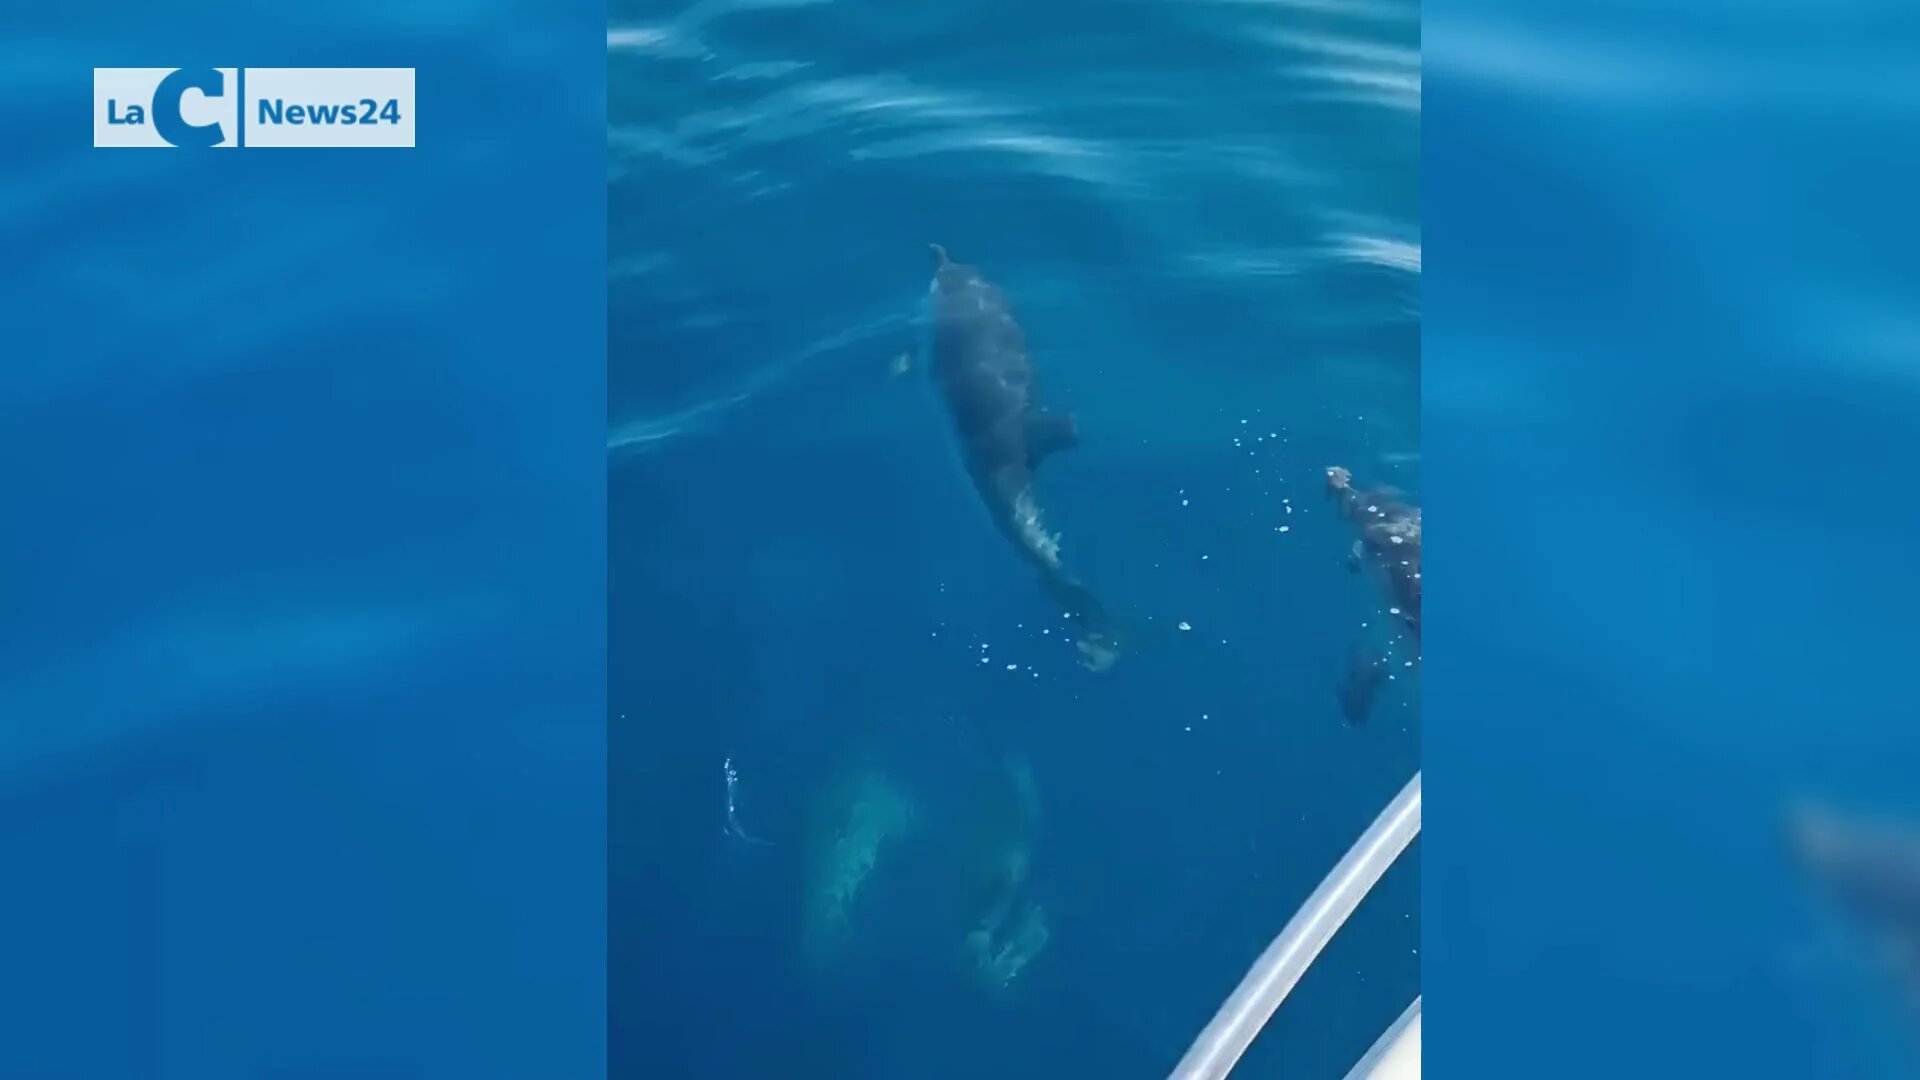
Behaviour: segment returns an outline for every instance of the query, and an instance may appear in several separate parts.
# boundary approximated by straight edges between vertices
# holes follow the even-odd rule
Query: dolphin
[[[1789,842],[1796,862],[1829,890],[1847,911],[1884,949],[1883,957],[1905,984],[1911,1006],[1920,1011],[1920,827],[1910,823],[1873,822],[1849,819],[1819,805],[1795,806],[1788,821]]]
[[[1421,509],[1407,504],[1397,490],[1385,487],[1364,491],[1354,488],[1350,471],[1340,465],[1326,468],[1326,490],[1342,517],[1359,527],[1361,537],[1353,543],[1348,564],[1356,572],[1370,562],[1381,572],[1394,605],[1390,612],[1419,637],[1422,588],[1421,565]]]
[[[1077,429],[1071,415],[1041,410],[1024,335],[1002,292],[973,267],[953,261],[941,245],[930,245],[936,267],[929,287],[927,354],[933,381],[950,414],[967,473],[998,529],[1038,573],[1045,592],[1065,612],[1085,667],[1102,671],[1116,660],[1120,646],[1112,622],[1094,593],[1063,568],[1057,536],[1047,532],[1033,488],[1034,472],[1046,457],[1078,445]]]

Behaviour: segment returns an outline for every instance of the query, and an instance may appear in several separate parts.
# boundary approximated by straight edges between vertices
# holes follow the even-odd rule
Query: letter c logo
[[[155,91],[152,106],[152,120],[155,131],[167,142],[177,147],[206,148],[220,143],[225,138],[219,124],[191,124],[186,122],[180,111],[180,101],[187,89],[197,89],[206,97],[217,98],[224,95],[224,78],[221,72],[212,68],[183,68],[174,71],[161,80]]]

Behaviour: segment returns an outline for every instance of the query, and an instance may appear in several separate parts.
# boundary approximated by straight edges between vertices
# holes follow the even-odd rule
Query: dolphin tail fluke
[[[1095,671],[1104,670],[1112,665],[1119,656],[1120,643],[1116,628],[1102,603],[1088,587],[1062,573],[1042,573],[1043,581],[1049,594],[1062,608],[1074,630],[1077,647],[1081,654],[1083,665]]]

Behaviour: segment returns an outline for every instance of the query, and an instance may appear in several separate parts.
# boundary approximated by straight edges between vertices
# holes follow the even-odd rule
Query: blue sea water
[[[601,11],[598,4],[363,2],[272,9],[220,0],[154,6],[87,1],[0,12],[0,92],[8,101],[0,186],[0,452],[9,491],[0,549],[0,1076],[65,1080],[253,1080],[260,1077],[587,1077],[603,1072],[604,265]],[[92,67],[192,65],[417,66],[420,146],[407,151],[95,150],[88,143]]]
[[[1778,810],[1799,793],[1917,814],[1908,694],[1912,451],[1913,20],[1905,5],[1425,4],[1423,222],[1416,220],[1409,11],[1369,0],[900,9],[846,5],[638,10],[520,0],[265,8],[222,0],[143,6],[105,0],[0,11],[7,164],[0,181],[0,453],[13,494],[0,557],[0,1074],[37,1077],[598,1076],[601,1068],[601,482],[613,488],[613,1050],[625,1075],[1152,1075],[1172,1060],[1247,960],[1415,762],[1415,716],[1387,711],[1356,733],[1332,719],[1333,665],[1373,598],[1329,570],[1344,538],[1303,498],[1282,544],[1269,515],[1330,456],[1366,461],[1444,508],[1439,664],[1422,688],[1432,831],[1279,1016],[1249,1070],[1335,1076],[1416,986],[1402,958],[1421,947],[1431,1069],[1471,1062],[1480,1074],[1910,1077],[1916,1055],[1896,997],[1778,843]],[[1034,882],[1053,912],[1054,941],[1005,1002],[933,970],[911,901],[950,906],[938,873],[896,880],[867,954],[823,984],[797,948],[806,812],[838,769],[872,754],[954,821],[969,771],[1010,750],[1029,755],[1044,803]],[[1047,612],[965,497],[921,386],[888,379],[936,239],[1013,290],[1056,400],[1081,412],[1088,445],[1050,465],[1046,492],[1076,564],[1149,633],[1107,679],[1080,675],[1029,635]],[[434,118],[405,159],[97,154],[84,146],[88,67],[193,63],[419,64]],[[743,768],[743,817],[773,848],[721,842],[723,754]],[[1021,690],[966,665],[979,640],[1047,676]],[[613,304],[612,415],[601,408],[602,296]],[[1410,407],[1415,310],[1423,323],[1424,425]],[[1438,283],[1415,302],[1421,235],[1440,251]],[[1281,437],[1233,447],[1240,411]],[[1425,869],[1428,944],[1418,945],[1413,873]],[[601,195],[618,233],[601,258]]]
[[[1343,725],[1334,693],[1353,644],[1390,638],[1382,598],[1345,568],[1350,538],[1322,499],[1325,466],[1420,493],[1419,11],[1413,3],[987,3],[964,5],[743,2],[612,6],[608,48],[610,1055],[616,1076],[912,1078],[1164,1075],[1267,941],[1420,763],[1415,667],[1401,666],[1366,726]],[[1110,672],[1081,671],[1038,584],[1000,540],[968,487],[923,370],[894,377],[895,358],[912,354],[936,241],[1004,287],[1027,332],[1044,395],[1078,416],[1083,443],[1042,470],[1040,496],[1068,560],[1129,626],[1129,649]],[[1339,1077],[1419,990],[1418,847],[1382,883],[1276,1018],[1243,1066],[1248,1076]],[[1052,938],[1005,995],[965,978],[958,937],[928,928],[963,901],[949,845],[995,811],[973,779],[1010,756],[1028,762],[1038,803],[1028,889],[1046,908]],[[840,778],[865,764],[917,802],[917,833],[878,861],[842,954],[823,960],[804,946],[809,873]],[[727,836],[723,760],[739,768],[739,818],[766,846]]]
[[[1920,821],[1909,670],[1920,575],[1903,552],[1920,529],[1909,491],[1920,402],[1913,303],[1916,22],[1910,5],[1877,2],[1733,5],[1452,0],[1425,8],[1428,282],[1423,369],[1430,502],[1454,523],[1434,546],[1424,752],[1431,777],[1424,885],[1430,931],[1428,1059],[1473,1062],[1488,1075],[1674,1075],[1894,1078],[1920,1071],[1910,1001],[1877,962],[1887,955],[1793,864],[1784,827],[1788,805],[1803,798]]]

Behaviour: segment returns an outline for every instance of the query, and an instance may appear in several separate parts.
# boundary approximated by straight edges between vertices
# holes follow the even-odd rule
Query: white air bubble
[[[1183,620],[1178,623],[1178,629],[1182,631],[1190,631],[1192,628],[1189,622]]]

